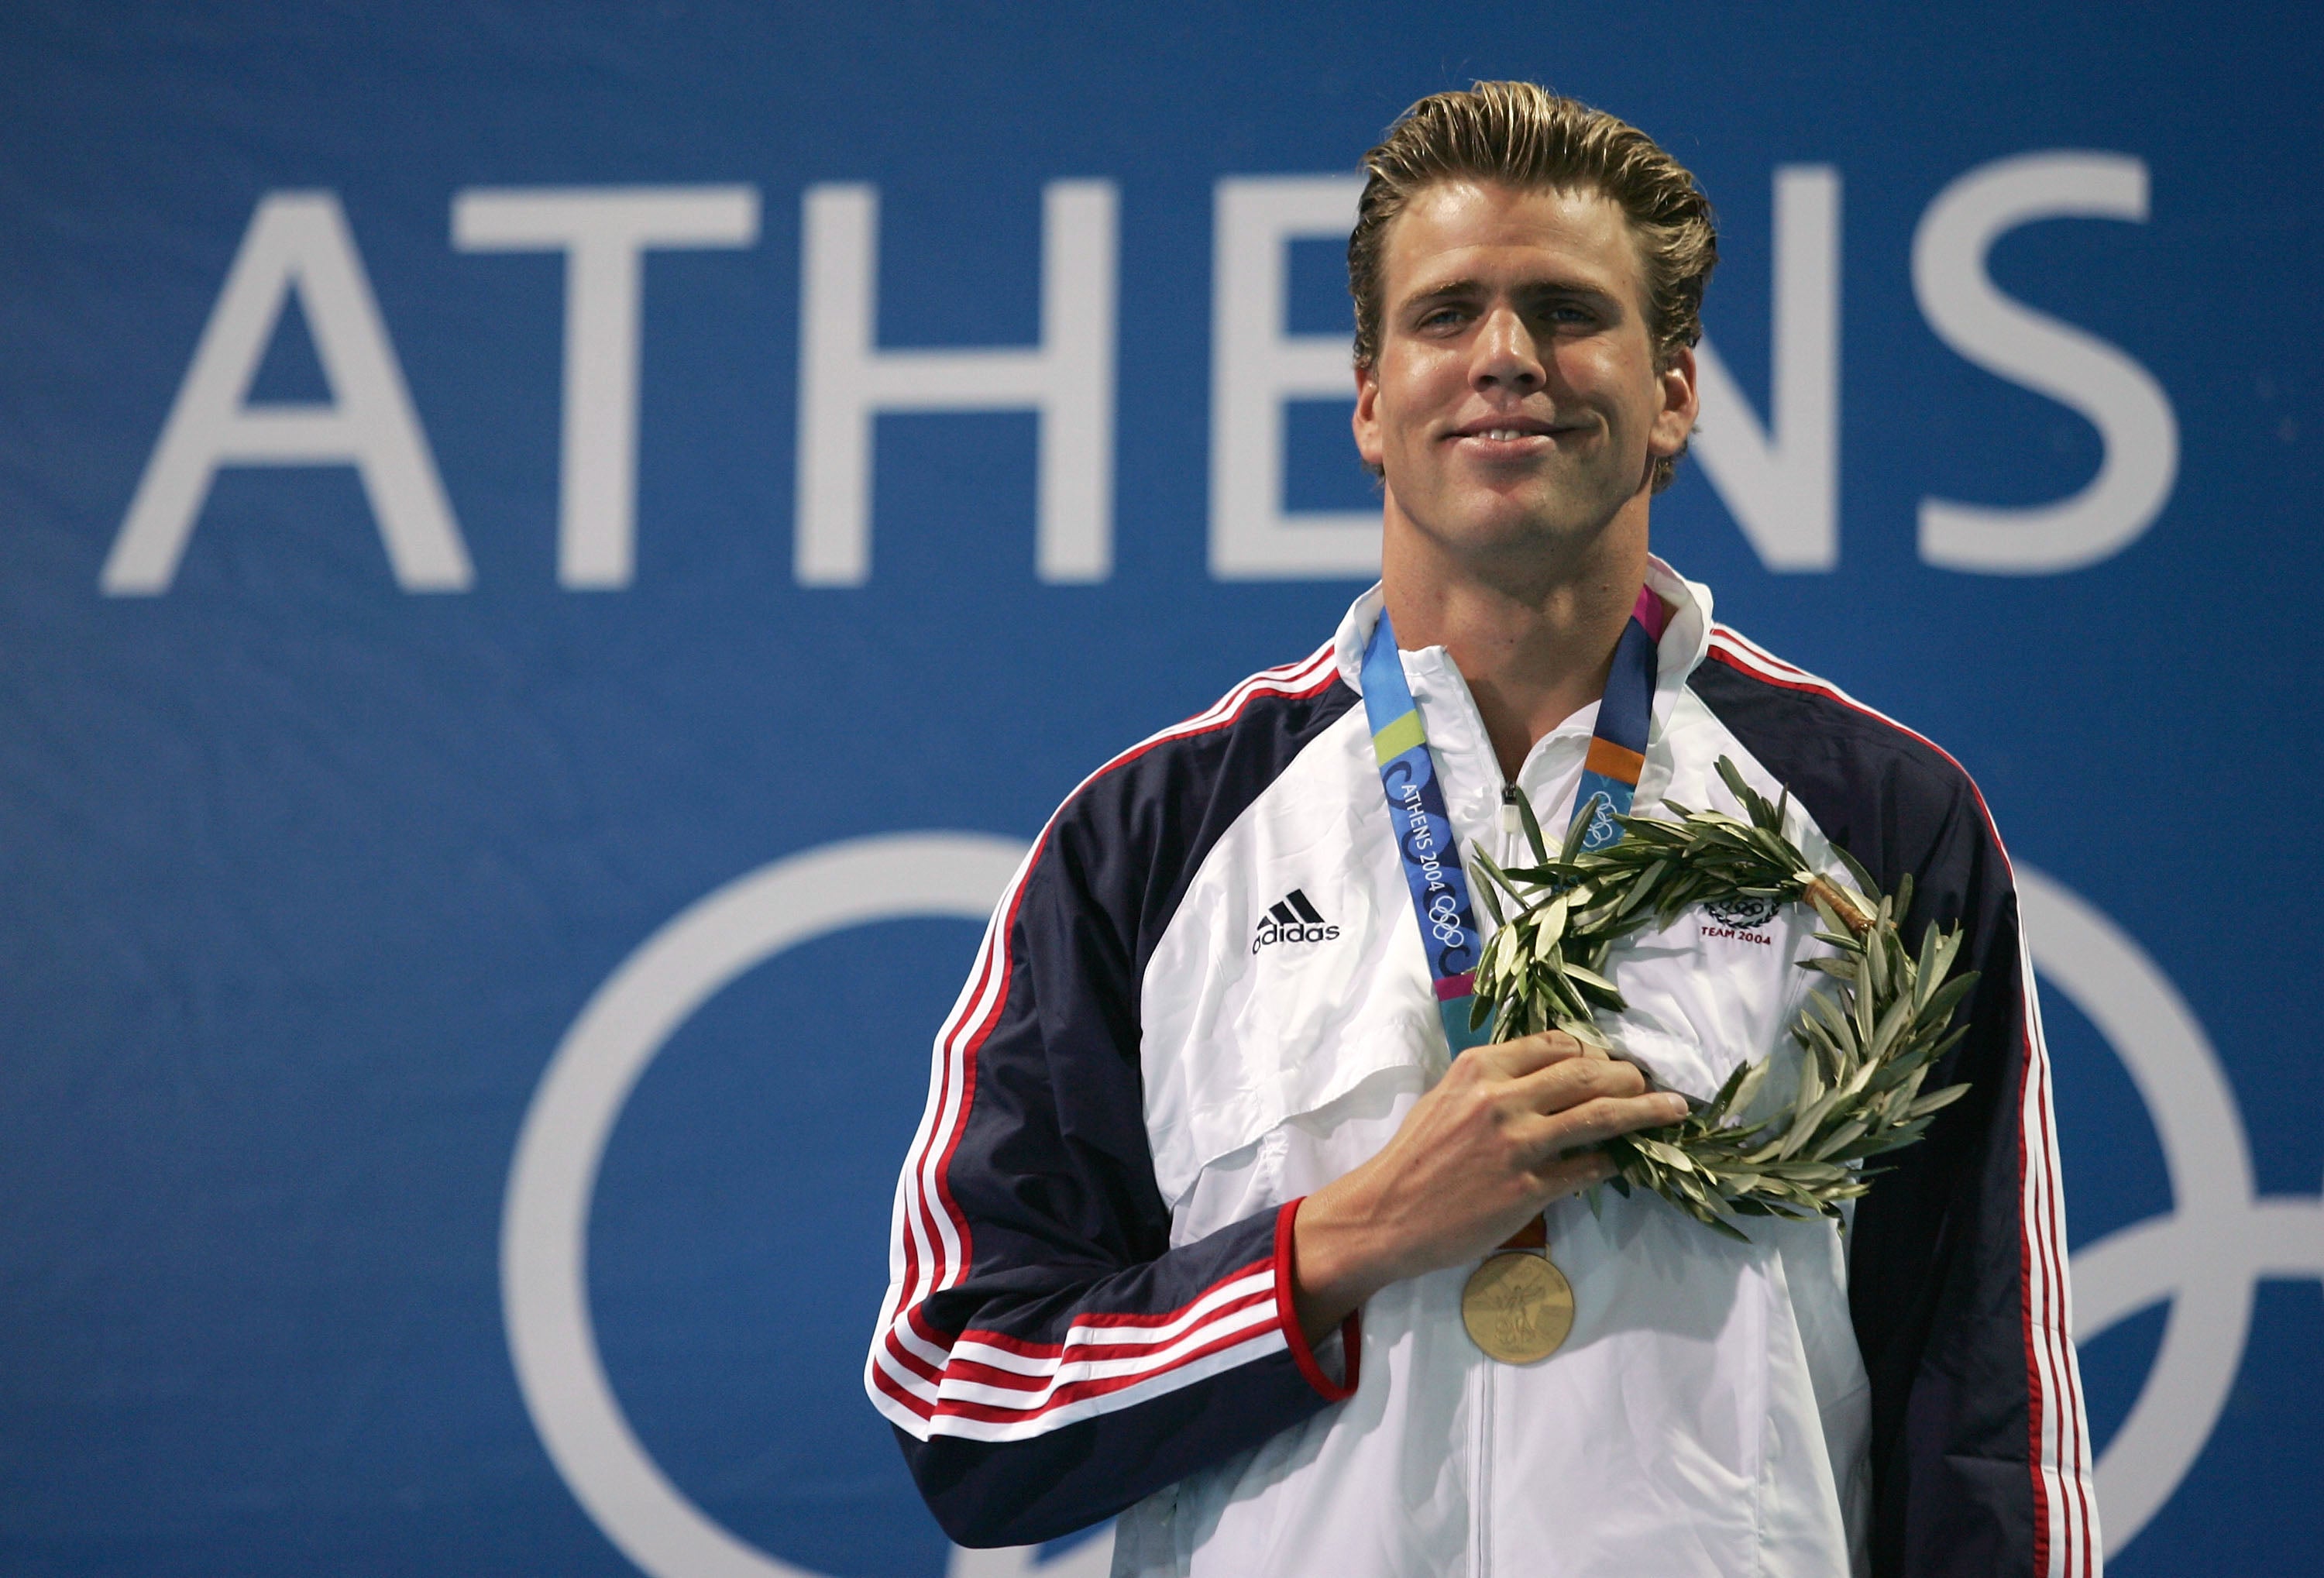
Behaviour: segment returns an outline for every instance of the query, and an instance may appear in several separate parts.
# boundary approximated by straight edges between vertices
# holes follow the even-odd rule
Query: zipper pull
[[[1500,826],[1505,843],[1515,840],[1522,835],[1522,822],[1518,807],[1518,789],[1513,784],[1504,785],[1501,794]]]

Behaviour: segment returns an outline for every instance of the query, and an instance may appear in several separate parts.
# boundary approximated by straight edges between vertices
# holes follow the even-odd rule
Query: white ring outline
[[[673,1485],[635,1436],[604,1371],[591,1319],[586,1282],[586,1228],[604,1149],[635,1084],[671,1035],[707,1001],[745,972],[787,948],[832,931],[883,920],[936,917],[983,921],[1025,855],[1025,844],[994,835],[938,831],[835,842],[774,862],[715,890],[657,929],[597,990],[560,1043],[529,1106],[512,1159],[503,1214],[501,1270],[506,1333],[521,1390],[537,1432],[560,1475],[595,1524],[632,1563],[655,1578],[818,1578],[735,1538]]]
[[[2163,1299],[2172,1303],[2162,1343],[2137,1398],[2096,1467],[2107,1555],[2118,1555],[2170,1500],[2209,1441],[2235,1383],[2246,1348],[2256,1282],[2262,1278],[2324,1277],[2324,1198],[2257,1195],[2247,1141],[2233,1088],[2203,1028],[2170,978],[2135,940],[2072,890],[2023,865],[2015,872],[2024,935],[2038,974],[2080,1010],[2123,1063],[2145,1106],[2164,1155],[2173,1204],[2172,1211],[2108,1234],[2071,1255],[2072,1335],[2080,1343]]]

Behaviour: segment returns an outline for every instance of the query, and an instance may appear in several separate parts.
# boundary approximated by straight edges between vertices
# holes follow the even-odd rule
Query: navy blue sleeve
[[[1786,787],[1820,827],[1893,893],[1908,872],[1915,883],[1904,935],[1914,946],[1929,923],[1965,928],[1960,969],[1977,970],[1980,980],[1961,1010],[1969,1033],[1930,1078],[1931,1089],[1966,1080],[1970,1094],[1940,1116],[1923,1142],[1890,1157],[1857,1209],[1849,1246],[1850,1310],[1872,1388],[1873,1571],[1882,1578],[1988,1578],[2091,1573],[2097,1564],[2094,1492],[2074,1355],[2066,1325],[2064,1233],[2045,1055],[2009,862],[1974,783],[1953,760],[1927,741],[1721,632],[1689,684],[1742,744]]]
[[[1353,1389],[1356,1346],[1347,1327],[1345,1381],[1330,1378],[1302,1339],[1290,1303],[1289,1231],[1296,1201],[1173,1249],[1168,1211],[1156,1186],[1143,1116],[1138,1003],[1144,967],[1204,854],[1296,753],[1351,704],[1325,651],[1305,663],[1256,677],[1208,713],[1126,752],[1080,788],[1053,819],[998,908],[968,984],[936,1041],[927,1108],[898,1188],[889,1293],[866,1369],[867,1390],[895,1429],[920,1491],[950,1536],[964,1546],[1035,1544],[1086,1526],[1299,1422]]]

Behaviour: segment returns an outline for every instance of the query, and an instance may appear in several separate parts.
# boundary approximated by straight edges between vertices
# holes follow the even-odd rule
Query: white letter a
[[[398,583],[409,591],[464,590],[472,583],[471,566],[338,202],[329,192],[277,192],[261,200],[102,573],[99,586],[107,595],[154,595],[168,590],[218,466],[352,465],[357,468]],[[290,292],[297,290],[331,397],[326,403],[247,404],[248,391]]]

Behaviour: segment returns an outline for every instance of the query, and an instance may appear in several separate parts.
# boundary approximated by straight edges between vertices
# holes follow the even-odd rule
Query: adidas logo
[[[1272,906],[1259,922],[1251,950],[1254,954],[1270,944],[1318,942],[1336,939],[1342,934],[1339,926],[1327,923],[1303,891],[1295,888],[1281,900]]]

